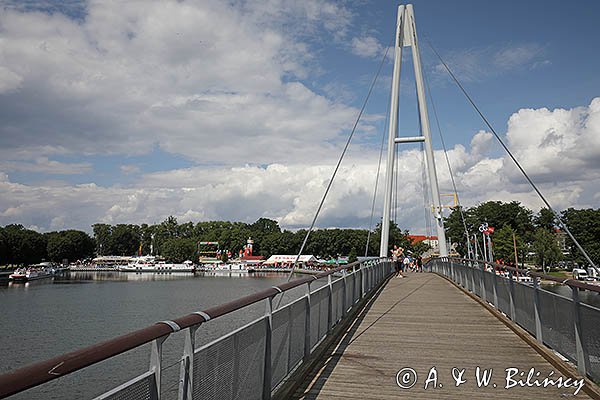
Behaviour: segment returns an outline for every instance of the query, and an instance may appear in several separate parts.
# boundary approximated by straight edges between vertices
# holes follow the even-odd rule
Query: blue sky
[[[253,221],[261,217],[273,218],[292,229],[308,225],[386,47],[394,35],[397,3],[381,1],[239,0],[228,2],[210,1],[156,2],[3,1],[0,21],[0,225],[17,222],[42,231],[71,228],[88,229],[94,222],[156,223],[173,214],[181,221],[215,219]],[[599,206],[600,111],[597,43],[600,2],[583,0],[571,5],[556,1],[439,1],[413,1],[425,76],[429,82],[463,201],[467,207],[488,200],[517,200],[534,209],[541,205],[491,138],[487,129],[449,78],[427,44],[430,40],[532,175],[541,185],[557,208]],[[322,227],[367,227],[381,137],[387,109],[392,62],[387,62],[318,225]],[[399,162],[402,187],[397,199],[399,224],[422,233],[424,229],[419,147],[403,146]],[[410,51],[407,47],[402,73],[399,135],[415,136],[418,126]],[[442,152],[436,153],[442,192],[451,190]],[[441,149],[433,113],[430,108],[434,147]]]

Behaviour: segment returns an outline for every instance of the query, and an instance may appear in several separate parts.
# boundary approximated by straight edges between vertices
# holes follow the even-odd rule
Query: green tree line
[[[221,221],[211,221],[178,223],[177,219],[171,216],[158,224],[152,225],[121,224],[113,225],[99,223],[92,225],[93,236],[82,231],[68,230],[57,232],[41,233],[25,228],[21,225],[9,225],[0,229],[0,265],[16,265],[37,263],[43,261],[61,262],[65,260],[71,262],[88,258],[98,255],[114,255],[131,256],[139,253],[160,255],[171,261],[198,260],[199,248],[198,243],[202,241],[219,242],[220,249],[231,251],[234,258],[245,245],[250,236],[254,241],[253,254],[267,257],[274,254],[296,254],[299,250],[306,233],[303,229],[295,231],[282,230],[277,221],[265,218],[261,218],[253,223]],[[353,261],[358,256],[364,255],[369,231],[365,229],[319,229],[312,232],[303,254],[312,254],[325,258],[336,257],[340,255],[349,256]],[[419,252],[427,250],[428,246],[420,244],[411,245],[407,237],[409,231],[403,231],[395,224],[391,224],[389,246],[398,245]],[[368,255],[377,255],[379,251],[380,227],[378,226],[370,234]]]
[[[480,249],[482,244],[481,234],[478,229],[483,222],[496,229],[492,236],[494,258],[514,263],[515,255],[514,244],[516,240],[517,255],[519,262],[527,260],[541,267],[551,266],[562,260],[575,262],[579,264],[586,264],[586,260],[569,237],[559,229],[555,216],[549,209],[543,208],[536,214],[516,201],[510,202],[490,201],[462,210],[472,246],[474,246],[473,235],[476,234]],[[576,209],[570,208],[559,213],[562,220],[595,263],[600,263],[600,209]],[[444,220],[447,236],[456,246],[458,252],[462,255],[467,255],[467,244],[464,225],[461,216],[461,210],[457,208]],[[564,249],[561,245],[564,240]]]

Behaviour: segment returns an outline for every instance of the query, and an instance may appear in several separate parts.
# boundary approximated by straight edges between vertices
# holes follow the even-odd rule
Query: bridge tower
[[[380,248],[380,257],[388,256],[389,235],[394,166],[396,145],[402,143],[424,142],[425,155],[433,204],[432,211],[435,217],[439,246],[439,252],[442,257],[448,255],[442,216],[442,211],[430,131],[427,107],[415,21],[412,4],[398,6],[397,23],[395,42],[395,55],[392,84],[390,119],[388,138],[388,149],[386,165],[386,172],[382,229]],[[421,123],[421,135],[414,137],[398,137],[398,108],[400,77],[403,47],[411,47],[417,92],[419,114]]]

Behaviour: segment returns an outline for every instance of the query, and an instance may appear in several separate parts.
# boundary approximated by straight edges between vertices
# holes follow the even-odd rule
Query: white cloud
[[[92,170],[92,165],[88,163],[66,163],[48,159],[47,157],[38,157],[31,161],[0,161],[0,169],[7,171],[11,171],[28,172],[50,174],[63,174],[68,175],[83,174]]]
[[[527,44],[511,44],[501,47],[493,46],[472,48],[461,50],[454,50],[443,58],[458,79],[464,82],[475,82],[515,71],[536,69],[551,65],[551,61],[544,58],[546,51],[545,47],[534,43]],[[450,79],[443,64],[439,63],[434,66],[435,80]]]
[[[351,15],[343,6],[328,2],[297,2],[284,0],[227,2],[208,0],[200,2],[128,2],[124,3],[91,1],[84,20],[75,21],[59,13],[23,12],[8,8],[0,10],[1,41],[0,48],[0,114],[3,121],[0,131],[0,147],[3,153],[29,153],[30,157],[49,156],[48,150],[61,148],[62,154],[146,154],[156,147],[201,163],[265,163],[323,157],[332,149],[322,145],[323,141],[334,144],[343,139],[339,136],[352,122],[357,110],[313,93],[300,80],[312,66],[313,57],[303,40],[318,30],[340,33],[348,26]],[[310,151],[292,151],[301,144]],[[272,150],[267,156],[263,150],[267,146]]]
[[[141,171],[138,165],[121,165],[120,168],[121,172],[125,174],[129,174],[140,173]]]
[[[261,217],[274,218],[287,228],[307,227],[310,223],[333,170],[332,157],[321,163],[272,163],[263,168],[253,166],[233,167],[196,167],[145,174],[130,187],[101,187],[94,184],[63,186],[46,185],[29,186],[11,182],[5,174],[0,175],[0,225],[16,222],[37,226],[44,230],[56,229],[60,226],[87,229],[94,222],[119,223],[156,223],[173,214],[182,221],[220,219],[252,222]],[[597,207],[600,196],[600,168],[597,155],[600,150],[600,98],[596,98],[588,106],[567,110],[523,109],[511,115],[507,136],[510,147],[549,200],[558,209],[573,207]],[[448,153],[463,204],[468,207],[487,200],[518,201],[535,210],[543,205],[533,190],[518,177],[506,156],[492,158],[486,155],[491,134],[480,131],[473,136],[470,149],[458,144]],[[377,169],[376,154],[363,155],[353,152],[344,162],[318,221],[318,227],[367,227],[370,218],[372,193]],[[402,151],[399,163],[398,224],[417,232],[424,232],[424,209],[421,176],[422,154],[416,150]],[[436,160],[441,193],[451,193],[452,188],[443,153],[436,150]],[[375,221],[380,218],[382,200],[380,182]]]
[[[361,37],[354,37],[351,42],[351,49],[352,53],[362,57],[370,58],[373,57],[379,57],[385,49],[383,47],[375,37],[371,36],[363,36]]]
[[[313,93],[301,80],[316,67],[310,44],[325,32],[347,38],[352,15],[340,2],[279,0],[226,2],[207,0],[199,2],[89,2],[84,19],[75,21],[58,13],[24,12],[9,8],[0,9],[0,119],[0,225],[16,222],[46,230],[71,227],[89,230],[91,223],[157,223],[172,213],[182,221],[217,219],[253,221],[260,217],[274,218],[290,229],[309,225],[357,111],[331,98],[348,99],[344,86],[323,88],[330,98]],[[556,207],[598,206],[600,182],[600,97],[587,106],[568,110],[522,109],[510,117],[506,142]],[[463,203],[468,206],[484,200],[518,200],[533,208],[542,205],[506,157],[491,157],[492,135],[482,131],[475,134],[468,149],[458,144],[448,152]],[[61,163],[52,158],[76,154],[147,154],[156,148],[197,162],[197,166],[148,174],[129,164],[120,165],[121,172],[142,174],[133,186],[74,185],[54,181],[28,186],[11,180],[5,172],[17,171],[62,174],[89,172],[92,166],[86,162]],[[318,226],[368,226],[378,152],[357,136],[318,221]],[[449,60],[460,77],[475,80],[524,68],[547,65],[541,45],[468,50]],[[423,232],[424,207],[421,191],[421,154],[414,150],[401,152],[397,219],[401,226]],[[372,58],[384,49],[370,36],[364,35],[351,40],[353,52]],[[452,190],[442,153],[435,153],[442,194]],[[368,138],[383,116],[365,116],[359,128]],[[375,215],[381,215],[381,195]]]

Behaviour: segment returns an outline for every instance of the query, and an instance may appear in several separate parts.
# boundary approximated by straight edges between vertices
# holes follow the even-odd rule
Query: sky
[[[41,232],[68,229],[91,231],[92,223],[159,223],[172,214],[179,222],[217,220],[252,222],[262,217],[276,219],[284,229],[308,228],[378,68],[394,37],[397,3],[379,0],[335,1],[319,0],[86,1],[0,1],[0,225],[18,223]],[[462,204],[467,208],[488,200],[517,201],[537,212],[542,204],[445,71],[431,49],[430,43],[442,56],[555,209],[600,207],[600,55],[597,44],[600,1],[521,1],[417,0],[413,2],[424,74],[430,88],[429,111],[441,193],[453,192],[437,126],[439,121]],[[390,95],[393,49],[389,53],[316,226],[366,228],[371,224],[371,208]],[[418,145],[401,145],[398,162],[398,188],[393,216],[400,227],[422,234],[426,232],[422,174],[422,154]],[[412,59],[406,50],[400,87],[399,136],[416,136],[419,130]],[[382,216],[382,164],[374,220]]]

